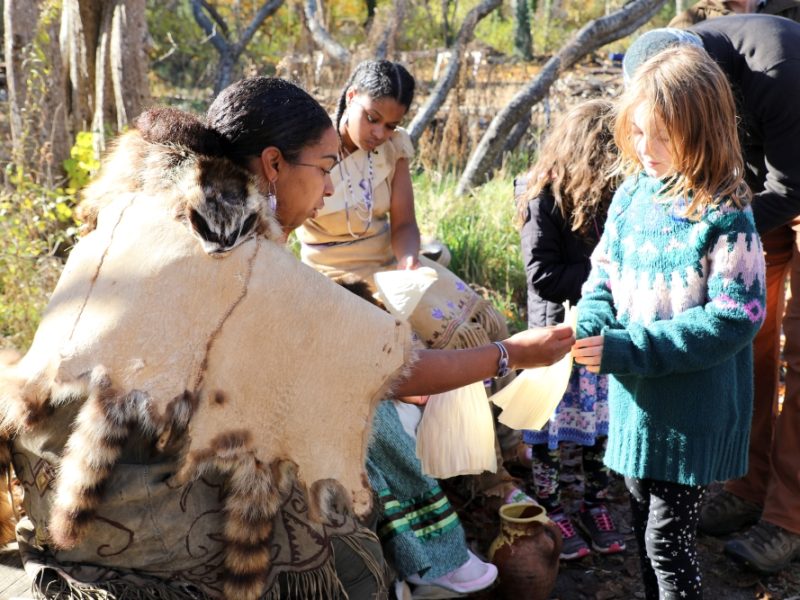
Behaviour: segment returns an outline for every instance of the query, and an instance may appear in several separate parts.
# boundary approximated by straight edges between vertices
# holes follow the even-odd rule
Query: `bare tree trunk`
[[[70,141],[66,124],[66,104],[63,92],[65,79],[58,45],[59,4],[43,0],[6,0],[4,8],[5,51],[9,114],[12,142],[12,160],[33,178],[47,184],[55,183],[54,179],[60,177],[62,161],[69,155]]]
[[[393,9],[388,19],[386,26],[379,36],[374,53],[376,59],[386,59],[395,55],[397,35],[401,24],[403,23],[407,9],[408,0],[394,0],[393,5]]]
[[[321,22],[318,15],[319,9],[318,3],[322,0],[304,0],[303,3],[306,25],[311,35],[314,42],[322,51],[336,62],[343,64],[348,63],[350,59],[350,55],[349,51],[333,39],[333,38]]]
[[[364,24],[365,27],[369,28],[375,16],[377,0],[365,0],[365,4],[367,12],[367,17]]]
[[[146,21],[146,0],[117,0],[111,24],[111,42],[110,53],[111,77],[113,86],[118,130],[124,129],[132,119],[139,115],[151,101],[147,76],[147,71],[149,62],[146,53],[148,32]]]
[[[532,60],[533,55],[530,14],[528,0],[512,0],[512,4],[514,13],[514,45],[515,53],[525,60]]]
[[[442,24],[442,38],[445,46],[450,46],[452,42],[451,29],[451,20],[455,15],[458,9],[458,0],[441,0]]]
[[[110,123],[121,129],[144,108],[150,98],[147,77],[145,0],[6,0],[4,14],[6,31],[16,35],[6,35],[6,56],[13,57],[9,62],[9,102],[15,163],[26,167],[44,164],[30,150],[34,147],[40,156],[46,154],[50,167],[58,174],[77,133],[89,129],[96,133],[95,143],[98,152],[103,148],[106,125]]]
[[[682,13],[686,9],[684,0],[675,0],[675,14],[678,15]]]
[[[267,18],[276,12],[285,0],[265,0],[251,20],[246,29],[240,33],[238,40],[232,38],[230,29],[225,21],[213,4],[206,0],[191,0],[193,15],[197,24],[201,27],[220,56],[218,66],[214,92],[214,97],[232,81],[236,63],[256,32]]]
[[[497,114],[470,158],[457,186],[457,193],[462,195],[487,178],[500,156],[503,146],[515,124],[521,122],[534,104],[542,99],[562,71],[569,68],[588,53],[612,41],[628,35],[650,19],[666,0],[633,0],[615,12],[585,24],[546,64],[534,80],[514,97],[510,103]]]
[[[451,49],[451,55],[445,75],[441,78],[425,104],[417,113],[409,126],[409,133],[415,145],[425,129],[433,119],[449,93],[456,81],[461,64],[464,51],[473,37],[475,28],[480,21],[501,5],[502,0],[482,0],[479,5],[475,7],[467,14]]]
[[[12,138],[12,156],[16,162],[24,157],[24,150],[22,146],[23,124],[23,116],[27,89],[25,83],[27,78],[24,65],[24,57],[35,34],[35,29],[30,27],[29,23],[35,23],[38,19],[40,0],[7,0],[4,7],[4,28],[5,32],[4,47],[4,52],[6,59],[6,72],[10,127]]]
[[[99,156],[105,148],[105,124],[108,117],[113,117],[113,110],[110,104],[111,100],[110,78],[108,77],[109,65],[108,59],[110,52],[110,32],[113,15],[115,0],[102,6],[98,35],[94,40],[89,40],[96,45],[92,46],[95,56],[93,107],[92,129],[95,153]]]

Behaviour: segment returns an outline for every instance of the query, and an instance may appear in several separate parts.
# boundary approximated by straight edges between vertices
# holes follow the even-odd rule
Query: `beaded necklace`
[[[358,183],[361,194],[360,201],[355,194],[349,170],[343,160],[339,161],[340,176],[346,181],[347,192],[345,196],[345,212],[348,231],[352,238],[358,238],[364,235],[369,229],[372,223],[374,202],[373,191],[373,160],[371,152],[367,152],[366,166],[367,170],[367,177],[363,177],[363,169],[358,170],[358,174],[362,176]],[[361,221],[365,229],[360,233],[354,233],[351,225],[350,216],[351,202],[353,212]]]

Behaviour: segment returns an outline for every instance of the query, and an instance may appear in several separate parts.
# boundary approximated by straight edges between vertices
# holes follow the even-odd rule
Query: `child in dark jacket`
[[[562,117],[541,146],[537,160],[525,177],[527,188],[517,197],[518,219],[521,223],[522,249],[528,284],[528,327],[551,325],[564,319],[564,301],[576,304],[580,297],[580,291],[590,272],[590,255],[598,241],[617,180],[611,173],[617,156],[613,140],[613,106],[606,100],[589,100],[575,107]],[[566,392],[546,427],[539,431],[524,431],[524,440],[532,445],[533,475],[536,498],[561,530],[564,541],[561,558],[567,560],[580,558],[590,553],[589,545],[578,533],[562,505],[560,493],[560,443],[569,441],[580,446],[584,473],[584,498],[576,520],[595,550],[606,554],[624,551],[624,539],[617,530],[603,501],[609,481],[608,472],[602,461],[608,425],[607,382],[605,376],[594,374],[576,363]]]

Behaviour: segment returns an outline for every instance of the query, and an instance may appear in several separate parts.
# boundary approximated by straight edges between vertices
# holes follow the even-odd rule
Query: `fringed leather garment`
[[[192,209],[211,216],[214,186],[224,186],[231,167],[181,148],[148,144],[135,132],[125,135],[100,178],[90,189],[88,221],[97,225],[72,251],[29,352],[17,364],[0,370],[0,435],[12,445],[12,461],[26,491],[25,508],[28,517],[18,529],[26,567],[36,581],[36,595],[63,598],[101,598],[105,590],[128,597],[167,598],[202,597],[277,598],[285,587],[302,597],[342,597],[343,591],[333,568],[330,537],[337,534],[355,549],[361,536],[373,537],[355,521],[370,512],[373,498],[363,469],[372,411],[411,357],[409,328],[299,263],[283,246],[271,240],[276,229],[250,181],[240,200],[262,220],[251,235],[214,256],[207,254],[208,232],[195,230]],[[372,559],[375,572],[384,567]]]

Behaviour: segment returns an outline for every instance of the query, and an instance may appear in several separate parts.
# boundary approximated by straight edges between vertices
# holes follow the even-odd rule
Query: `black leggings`
[[[633,527],[639,550],[640,563],[647,600],[696,600],[702,598],[701,575],[696,546],[696,532],[702,500],[705,493],[705,486],[690,486],[647,479],[634,479],[626,477],[625,482],[631,497]]]

